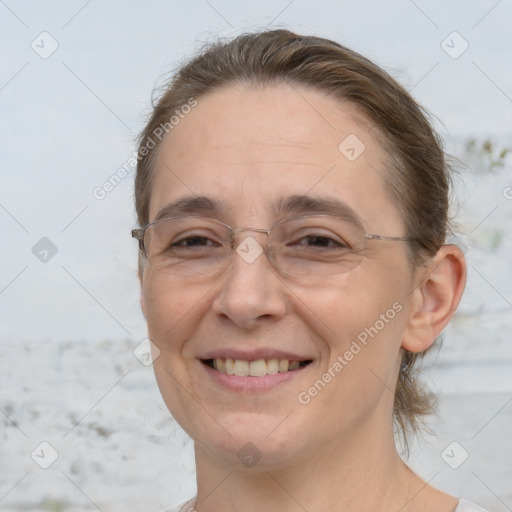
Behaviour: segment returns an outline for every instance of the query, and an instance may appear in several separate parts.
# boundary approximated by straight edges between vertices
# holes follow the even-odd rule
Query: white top
[[[477,505],[471,502],[461,498],[457,507],[453,512],[489,512]],[[198,512],[193,506],[195,499],[194,497],[186,502],[178,506],[169,508],[160,512]]]
[[[457,507],[454,512],[487,512],[486,510],[479,506],[471,502],[461,498]]]

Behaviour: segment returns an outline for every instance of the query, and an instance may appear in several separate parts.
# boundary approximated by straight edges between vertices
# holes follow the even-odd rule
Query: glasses
[[[161,273],[180,278],[209,277],[219,275],[228,269],[235,253],[247,263],[252,263],[265,251],[254,237],[248,236],[236,243],[237,234],[246,231],[268,235],[267,257],[276,270],[283,275],[297,277],[327,277],[351,271],[361,262],[369,241],[410,241],[410,238],[367,234],[360,225],[346,219],[330,215],[305,215],[278,221],[269,229],[247,228],[234,228],[216,219],[198,216],[170,217],[155,221],[142,228],[132,230],[132,237],[138,240],[140,250],[152,267]]]

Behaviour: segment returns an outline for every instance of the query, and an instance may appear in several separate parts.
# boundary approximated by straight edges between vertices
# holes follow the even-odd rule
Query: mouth
[[[293,372],[299,370],[312,363],[312,360],[267,359],[247,360],[228,358],[215,358],[213,359],[201,359],[202,363],[212,369],[222,374],[243,377],[250,377],[259,378],[271,375],[283,374]]]

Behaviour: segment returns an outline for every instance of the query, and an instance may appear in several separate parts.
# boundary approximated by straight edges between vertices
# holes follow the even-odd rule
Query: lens
[[[291,276],[314,276],[323,277],[348,272],[357,266],[361,260],[365,244],[365,237],[364,230],[357,224],[341,218],[325,215],[301,217],[285,220],[275,225],[271,232],[271,252],[276,266],[282,272]]]
[[[181,217],[164,219],[150,224],[145,231],[144,242],[147,258],[151,266],[162,273],[178,277],[205,277],[219,272],[227,261],[230,248],[231,233],[229,228],[220,222],[213,219],[198,217]]]
[[[268,254],[273,265],[278,272],[288,276],[320,278],[348,272],[357,266],[361,260],[365,246],[365,233],[361,226],[345,219],[328,215],[313,215],[291,218],[277,223],[270,229]],[[199,280],[221,275],[234,260],[232,229],[222,222],[215,219],[196,216],[187,216],[159,220],[148,225],[144,233],[144,246],[148,262],[156,271],[179,278]],[[257,231],[261,233],[261,229],[241,228],[234,231]],[[253,260],[244,259],[246,264],[251,264]]]

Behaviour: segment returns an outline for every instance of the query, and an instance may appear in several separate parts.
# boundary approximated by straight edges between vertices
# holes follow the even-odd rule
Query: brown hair
[[[255,33],[243,34],[228,42],[218,41],[202,49],[199,54],[179,68],[165,87],[139,140],[139,150],[135,189],[135,204],[139,223],[143,226],[149,222],[149,205],[151,190],[152,171],[160,137],[154,150],[148,151],[148,142],[153,141],[163,126],[168,133],[172,127],[169,120],[193,99],[195,101],[207,93],[225,86],[238,84],[273,85],[285,82],[293,87],[304,86],[323,92],[334,99],[347,101],[356,106],[374,126],[389,156],[389,171],[384,177],[389,192],[400,211],[404,224],[406,237],[415,239],[407,244],[412,268],[424,264],[428,257],[433,256],[444,242],[449,228],[448,216],[450,175],[440,140],[432,127],[424,110],[391,76],[369,60],[355,52],[328,39],[299,35],[286,30],[271,30]],[[396,388],[393,415],[396,430],[407,449],[408,432],[417,433],[423,424],[422,417],[435,411],[435,398],[417,379],[415,364],[424,354],[404,352]]]

